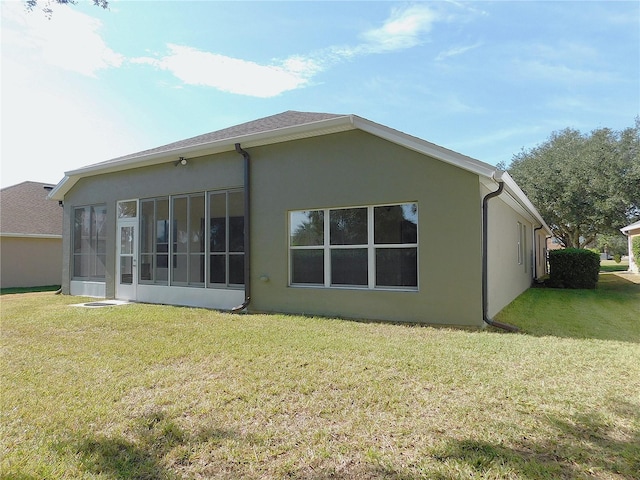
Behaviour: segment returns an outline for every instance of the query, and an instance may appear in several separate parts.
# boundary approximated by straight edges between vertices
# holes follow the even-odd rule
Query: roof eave
[[[131,157],[118,161],[90,165],[82,168],[66,172],[64,177],[49,194],[48,198],[55,200],[63,200],[66,193],[82,178],[94,175],[109,173],[150,166],[176,160],[176,157],[201,156],[226,152],[235,150],[235,144],[240,143],[244,147],[253,147],[340,132],[355,129],[351,115],[345,115],[339,117],[250,134],[242,135],[185,147]]]
[[[552,232],[550,228],[536,208],[510,175],[506,172],[502,172],[500,179],[504,182],[506,191],[525,211],[529,215],[551,236]]]
[[[551,235],[551,230],[535,207],[509,174],[498,169],[494,166],[421,139],[373,122],[357,116],[352,116],[355,127],[410,149],[479,175],[481,182],[487,186],[500,180],[504,181],[506,191],[528,216],[539,223]]]
[[[627,235],[632,231],[640,229],[640,221],[637,221],[620,229],[620,230],[623,234]]]
[[[352,115],[353,123],[355,127],[372,134],[415,151],[421,153],[479,175],[489,178],[495,173],[496,167],[424,140],[385,126],[354,115]]]

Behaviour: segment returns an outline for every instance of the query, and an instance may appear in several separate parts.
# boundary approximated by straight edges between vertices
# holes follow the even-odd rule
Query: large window
[[[208,286],[217,288],[229,286],[240,286],[244,284],[244,198],[241,191],[221,191],[140,200],[141,214],[140,282],[145,283],[201,287]]]
[[[209,242],[209,285],[244,285],[244,196],[242,192],[221,192],[209,194],[210,229]]]
[[[102,205],[74,208],[73,256],[73,278],[104,280],[105,276],[106,250],[106,206]]]
[[[140,224],[141,228],[140,239],[140,282],[151,283],[167,284],[169,272],[169,201],[167,197],[140,201],[141,217]]]
[[[331,287],[393,288],[416,289],[418,285],[417,232],[418,218],[416,202],[392,205],[299,211],[289,212],[290,269],[290,284],[295,285],[311,285]]]
[[[172,259],[171,278],[172,284],[187,284],[197,286],[204,286],[205,235],[204,231],[205,219],[205,210],[204,193],[185,196],[172,197]]]

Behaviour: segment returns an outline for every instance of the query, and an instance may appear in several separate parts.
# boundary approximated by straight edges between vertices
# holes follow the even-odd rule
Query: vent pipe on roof
[[[250,158],[249,153],[242,149],[240,143],[236,143],[235,148],[236,152],[242,155],[244,160],[244,249],[244,282],[245,298],[243,303],[231,309],[232,312],[237,313],[246,309],[250,303],[251,297],[250,263],[251,258],[250,253]]]
[[[499,322],[489,318],[488,313],[488,202],[491,198],[499,196],[502,192],[504,188],[504,181],[502,181],[502,172],[493,175],[493,179],[498,182],[498,189],[489,193],[483,198],[482,207],[482,295],[482,306],[483,320],[491,326],[503,329],[512,332],[517,332],[518,328],[512,325]]]

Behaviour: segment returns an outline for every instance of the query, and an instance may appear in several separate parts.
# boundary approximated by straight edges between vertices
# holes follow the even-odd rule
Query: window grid
[[[289,286],[321,286],[327,288],[352,288],[377,289],[410,290],[414,291],[418,289],[417,272],[417,248],[418,244],[417,233],[417,202],[395,204],[319,209],[289,212],[288,232],[290,253]],[[379,207],[405,206],[410,204],[416,208],[416,242],[400,243],[375,243],[375,225],[374,208]],[[379,267],[376,263],[376,252],[386,249],[415,249],[415,260],[416,280],[415,285],[377,285],[376,273]],[[359,208],[367,208],[367,244],[331,244],[331,212]],[[367,250],[367,284],[357,285],[337,283],[332,282],[332,255],[335,251],[358,250]],[[323,245],[292,245],[292,214],[305,212],[323,212]],[[294,251],[321,251],[323,255],[323,282],[316,283],[294,282]]]
[[[140,205],[153,202],[153,224],[147,231],[151,232],[153,245],[151,252],[144,252],[147,248],[143,245],[143,239],[145,226],[141,214],[140,225],[141,234],[138,236],[141,242],[140,257],[153,255],[154,259],[151,276],[143,278],[143,268],[139,273],[139,282],[146,284],[217,288],[240,288],[245,284],[231,282],[229,276],[229,257],[236,258],[231,262],[236,264],[243,263],[237,258],[244,257],[244,251],[230,251],[229,240],[229,196],[235,193],[242,193],[242,189],[199,192],[180,195],[141,199]],[[226,204],[225,211],[225,251],[213,252],[210,245],[211,225],[210,197],[217,194],[224,195]],[[157,252],[157,226],[158,204],[161,200],[167,202],[168,212],[166,223],[167,237],[167,252]],[[210,281],[210,261],[206,261],[214,254],[224,254],[226,274],[224,282],[214,283]],[[176,223],[176,213],[174,207],[176,200],[186,199],[186,216],[183,220],[186,224],[186,231],[181,231],[180,236],[187,235],[186,242],[182,250],[178,251],[178,227]],[[199,200],[203,198],[203,225],[195,225],[192,217],[193,209],[191,199]],[[166,256],[168,263],[168,275],[159,277],[157,267],[157,258],[159,253]],[[178,280],[175,279],[175,270],[179,261],[187,271]],[[194,240],[194,233],[200,236],[200,240]],[[199,242],[203,242],[198,248],[194,245]],[[244,279],[234,278],[244,283]],[[240,216],[244,217],[244,210]],[[202,272],[196,271],[203,268]]]
[[[73,273],[72,278],[81,278],[85,280],[95,279],[101,281],[105,280],[106,248],[106,205],[92,205],[74,208],[73,255]]]

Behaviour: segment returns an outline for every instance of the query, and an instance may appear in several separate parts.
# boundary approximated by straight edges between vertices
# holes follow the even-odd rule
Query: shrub
[[[617,253],[615,253],[613,258],[616,263],[621,263],[621,255]]]
[[[584,249],[568,248],[566,249],[549,251],[550,278],[549,285],[557,288],[588,289],[596,288],[600,266],[600,260],[599,255],[591,251]]]
[[[632,238],[631,247],[632,254],[637,265],[640,265],[640,236],[636,236]]]

